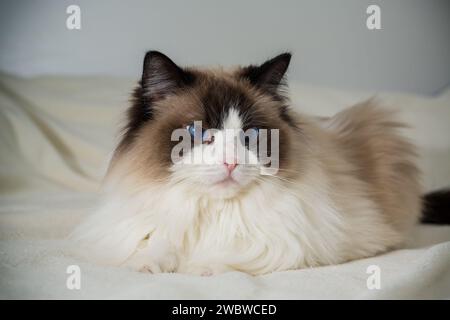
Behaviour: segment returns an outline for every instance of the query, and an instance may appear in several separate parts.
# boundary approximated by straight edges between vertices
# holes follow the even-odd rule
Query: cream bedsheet
[[[237,272],[210,277],[201,277],[173,274],[142,274],[119,268],[104,268],[76,260],[67,253],[64,237],[84,215],[88,214],[95,203],[98,187],[112,149],[118,138],[118,126],[134,82],[127,79],[104,78],[42,77],[26,80],[2,74],[0,78],[0,298],[66,298],[75,299],[84,298],[215,299],[266,299],[359,298],[364,299],[387,298],[450,298],[450,226],[420,226],[409,247],[376,257],[333,266],[277,273],[256,277]],[[401,117],[415,126],[406,133],[420,145],[426,190],[449,186],[450,180],[450,90],[437,97],[378,93],[377,96],[383,103],[401,109]],[[321,115],[329,115],[373,94],[369,92],[347,92],[294,84],[291,88],[293,104],[300,110]],[[81,269],[81,290],[69,290],[66,286],[67,275],[66,270],[68,265],[79,265]],[[376,264],[380,269],[381,289],[367,289],[367,267]]]

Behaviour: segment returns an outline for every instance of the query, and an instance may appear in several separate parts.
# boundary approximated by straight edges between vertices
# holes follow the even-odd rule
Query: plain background
[[[0,70],[15,74],[29,76],[43,74],[110,75],[139,78],[141,71],[142,59],[147,50],[156,49],[166,53],[181,65],[228,65],[259,63],[278,53],[289,50],[294,54],[289,76],[292,81],[321,85],[330,87],[413,92],[434,95],[450,84],[450,0],[402,0],[380,1],[354,0],[281,0],[228,1],[200,0],[183,1],[179,0],[154,1],[84,0],[59,1],[51,0],[0,1]],[[66,8],[73,3],[81,7],[81,30],[67,30],[66,25]],[[368,30],[366,26],[367,8],[371,3],[381,6],[381,30]]]

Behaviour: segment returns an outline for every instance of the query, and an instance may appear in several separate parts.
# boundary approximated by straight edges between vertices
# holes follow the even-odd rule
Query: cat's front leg
[[[123,266],[127,267],[140,272],[157,273],[167,273],[176,271],[178,265],[178,261],[176,253],[172,245],[167,240],[155,237],[149,237],[151,238],[142,240],[135,252],[123,264]]]
[[[206,277],[221,274],[227,272],[233,271],[233,269],[225,264],[207,263],[202,264],[189,262],[184,264],[179,265],[177,272],[187,274],[202,276]]]

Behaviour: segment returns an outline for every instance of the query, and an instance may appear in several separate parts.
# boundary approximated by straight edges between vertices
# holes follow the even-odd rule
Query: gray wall
[[[230,65],[260,62],[274,54],[287,50],[295,53],[289,76],[291,80],[342,88],[406,91],[433,94],[450,83],[450,0],[414,0],[368,1],[364,0],[246,1],[238,0],[218,1],[204,0],[182,1],[157,1],[75,0],[67,1],[45,0],[2,0],[0,6],[0,70],[23,75],[49,74],[106,74],[136,77],[140,75],[142,59],[146,49],[157,49],[166,53],[181,64],[215,64]],[[65,27],[66,7],[71,4],[77,4],[81,7],[82,27],[81,31],[70,31]],[[381,8],[382,30],[371,31],[366,28],[366,9],[369,4],[378,4]]]

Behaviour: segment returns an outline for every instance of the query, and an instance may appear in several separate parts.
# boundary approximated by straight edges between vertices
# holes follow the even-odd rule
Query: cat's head
[[[286,172],[291,160],[290,149],[290,141],[295,130],[299,130],[297,122],[287,106],[287,99],[284,94],[285,84],[285,76],[291,57],[289,53],[282,54],[258,66],[239,67],[229,71],[218,69],[181,68],[161,52],[151,51],[145,55],[142,78],[134,94],[133,104],[128,112],[128,121],[122,141],[116,151],[115,162],[127,162],[128,173],[135,175],[144,183],[149,182],[183,184],[189,190],[198,194],[206,194],[212,197],[227,198],[237,196],[252,187],[264,182],[268,175],[282,175]]]

